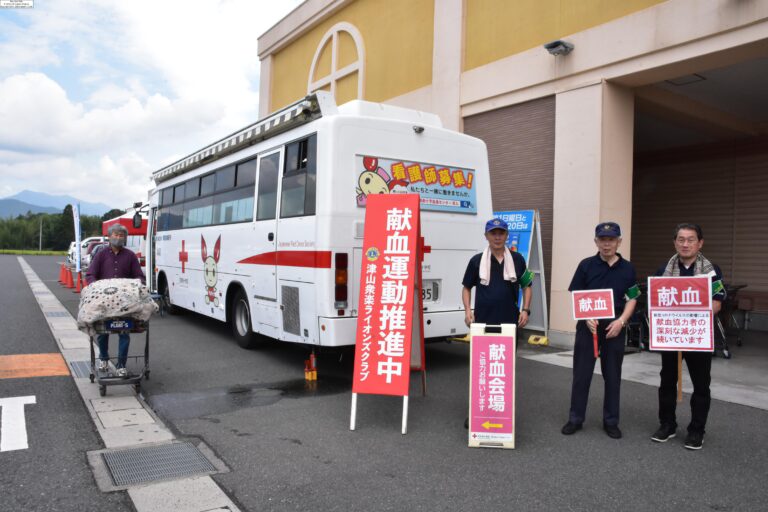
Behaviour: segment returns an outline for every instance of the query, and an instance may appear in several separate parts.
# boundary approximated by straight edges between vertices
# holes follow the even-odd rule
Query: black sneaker
[[[661,443],[665,442],[670,439],[676,437],[676,427],[667,424],[663,424],[651,437],[652,441]]]
[[[702,448],[704,435],[700,432],[689,432],[685,440],[685,448],[692,450],[698,450]]]
[[[603,427],[604,430],[608,436],[614,439],[619,439],[622,437],[622,433],[617,425],[610,425],[604,424]]]
[[[576,424],[569,421],[569,422],[564,425],[561,430],[561,433],[565,435],[571,435],[582,428],[582,424]]]

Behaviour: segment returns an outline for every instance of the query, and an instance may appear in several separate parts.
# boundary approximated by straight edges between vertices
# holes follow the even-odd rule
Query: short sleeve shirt
[[[619,259],[614,264],[610,266],[597,254],[581,261],[576,270],[569,287],[569,291],[601,289],[613,289],[614,309],[617,318],[623,312],[625,304],[625,296],[630,288],[637,284],[636,272],[633,265],[618,254]],[[578,326],[585,325],[585,321],[578,321]]]
[[[488,285],[480,285],[479,271],[482,252],[472,257],[468,263],[462,283],[465,288],[476,288],[475,305],[475,322],[496,325],[504,323],[517,323],[519,312],[517,302],[520,287],[519,282],[513,282],[503,279],[503,263],[498,261],[495,257],[491,257],[490,281]],[[519,253],[510,251],[518,279],[523,276],[527,268],[525,258]]]

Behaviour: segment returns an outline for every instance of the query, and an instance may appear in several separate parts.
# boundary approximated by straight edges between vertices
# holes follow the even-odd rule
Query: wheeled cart
[[[145,333],[145,344],[143,356],[128,356],[126,366],[128,373],[125,377],[118,376],[111,370],[103,372],[98,370],[95,349],[94,345],[96,341],[94,336],[90,335],[90,359],[91,364],[90,381],[95,382],[99,385],[100,396],[105,396],[107,386],[122,385],[133,385],[138,394],[141,389],[141,379],[149,379],[149,322],[126,317],[116,317],[97,322],[93,326],[96,334],[113,334],[117,335],[125,333],[134,334]],[[111,361],[116,361],[116,358],[110,358]]]

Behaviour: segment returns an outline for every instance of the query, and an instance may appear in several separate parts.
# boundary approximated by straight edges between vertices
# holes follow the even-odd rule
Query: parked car
[[[67,253],[66,261],[67,265],[71,265],[74,263],[76,242],[74,241],[72,242],[71,242],[69,247]]]
[[[103,236],[98,236],[94,237],[89,237],[81,241],[81,265],[85,258],[86,250],[89,244],[94,241],[103,242],[107,240],[107,238]],[[76,263],[76,242],[71,242],[70,247],[68,253],[67,260],[68,264],[74,266]]]
[[[103,250],[103,248],[108,246],[108,242],[98,241],[91,241],[88,245],[82,256],[82,261],[81,265],[82,269],[87,269],[98,251]]]

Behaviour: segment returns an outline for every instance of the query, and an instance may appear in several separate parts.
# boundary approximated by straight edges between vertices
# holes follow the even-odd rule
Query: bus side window
[[[158,225],[157,227],[158,231],[165,231],[170,229],[170,210],[173,200],[173,188],[169,187],[161,191],[160,198],[160,205],[161,207],[158,211]]]
[[[280,217],[285,218],[310,215],[315,215],[316,135],[313,135],[306,139],[292,143],[286,146],[286,155],[282,183]]]
[[[277,183],[279,171],[279,166],[280,154],[277,152],[261,158],[260,164],[258,183],[257,206],[257,211],[256,220],[270,220],[275,218],[277,198]]]

